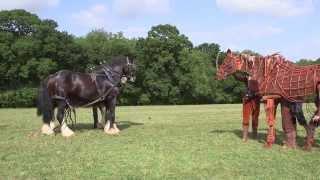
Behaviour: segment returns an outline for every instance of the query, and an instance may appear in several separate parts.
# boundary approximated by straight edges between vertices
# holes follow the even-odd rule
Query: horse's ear
[[[227,56],[231,56],[232,54],[231,50],[229,48],[227,51]]]

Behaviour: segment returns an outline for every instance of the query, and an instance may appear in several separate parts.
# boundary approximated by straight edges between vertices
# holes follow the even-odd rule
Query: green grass
[[[102,130],[92,129],[92,118],[90,109],[77,109],[77,115],[78,119],[74,137],[67,139],[58,134],[54,136],[44,136],[40,134],[41,120],[36,115],[35,109],[0,109],[0,179],[319,179],[320,169],[320,154],[319,147],[315,147],[312,152],[305,152],[300,149],[294,150],[286,150],[281,147],[283,136],[280,124],[280,115],[276,116],[278,123],[277,143],[269,150],[263,148],[266,130],[264,113],[260,114],[259,136],[257,140],[250,140],[246,143],[241,142],[241,105],[203,105],[199,106],[154,106],[132,107],[118,107],[117,112],[117,119],[122,130],[120,136],[112,136],[104,134]],[[303,145],[304,130],[299,126],[298,137],[299,146]],[[319,144],[319,129],[317,134],[317,144]]]

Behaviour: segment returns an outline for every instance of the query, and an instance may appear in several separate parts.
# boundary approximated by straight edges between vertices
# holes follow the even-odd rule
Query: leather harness
[[[110,93],[114,88],[117,85],[115,85],[111,82],[114,82],[113,74],[116,73],[121,78],[122,78],[121,74],[117,72],[112,70],[110,67],[106,66],[102,68],[103,72],[103,74],[99,73],[90,73],[91,78],[93,82],[94,82],[99,95],[96,99],[84,105],[80,106],[81,107],[88,107],[99,102],[103,101]],[[103,89],[99,88],[99,86],[97,82],[97,78],[98,76],[102,76],[107,78],[112,86],[107,90],[108,91],[103,92]],[[70,103],[68,99],[68,98],[62,96],[56,95],[55,95],[51,97],[54,99],[61,100],[62,100],[66,102],[70,109],[74,109],[74,108]]]

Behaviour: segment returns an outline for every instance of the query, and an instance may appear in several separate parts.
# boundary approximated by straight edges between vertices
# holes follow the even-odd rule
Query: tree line
[[[197,46],[193,45],[191,41],[174,26],[169,24],[152,26],[146,38],[127,39],[121,32],[117,33],[108,32],[102,29],[93,30],[83,37],[77,37],[66,32],[62,32],[57,29],[58,25],[54,20],[46,19],[41,19],[35,14],[22,10],[12,10],[10,11],[0,11],[0,107],[21,107],[34,105],[37,88],[42,80],[50,74],[63,69],[82,72],[88,72],[97,65],[108,62],[112,56],[123,55],[134,58],[137,65],[137,79],[135,83],[126,85],[122,89],[122,93],[119,100],[119,104],[128,105],[171,104],[197,104],[220,103],[237,103],[241,101],[241,96],[244,91],[244,85],[231,77],[224,81],[214,80],[216,69],[214,61],[219,53],[219,62],[224,58],[224,54],[217,43],[204,43]],[[302,59],[298,64],[310,64],[320,62],[320,58],[315,61]]]

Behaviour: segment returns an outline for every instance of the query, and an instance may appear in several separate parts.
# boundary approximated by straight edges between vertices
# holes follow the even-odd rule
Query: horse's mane
[[[125,56],[114,56],[113,58],[112,56],[110,60],[106,60],[106,63],[104,63],[94,67],[91,71],[95,72],[100,70],[108,66],[112,67],[117,66],[123,65],[127,63],[127,57]]]
[[[272,61],[274,63],[286,64],[290,65],[294,65],[294,63],[288,59],[286,59],[283,55],[278,52],[268,55],[264,56],[260,55],[254,55],[243,53],[240,55],[244,56],[249,59],[251,58],[256,59],[267,61]]]
[[[266,56],[267,61],[269,59],[273,61],[274,63],[281,64],[286,66],[290,66],[295,65],[294,62],[293,62],[286,58],[278,52],[273,54]]]

